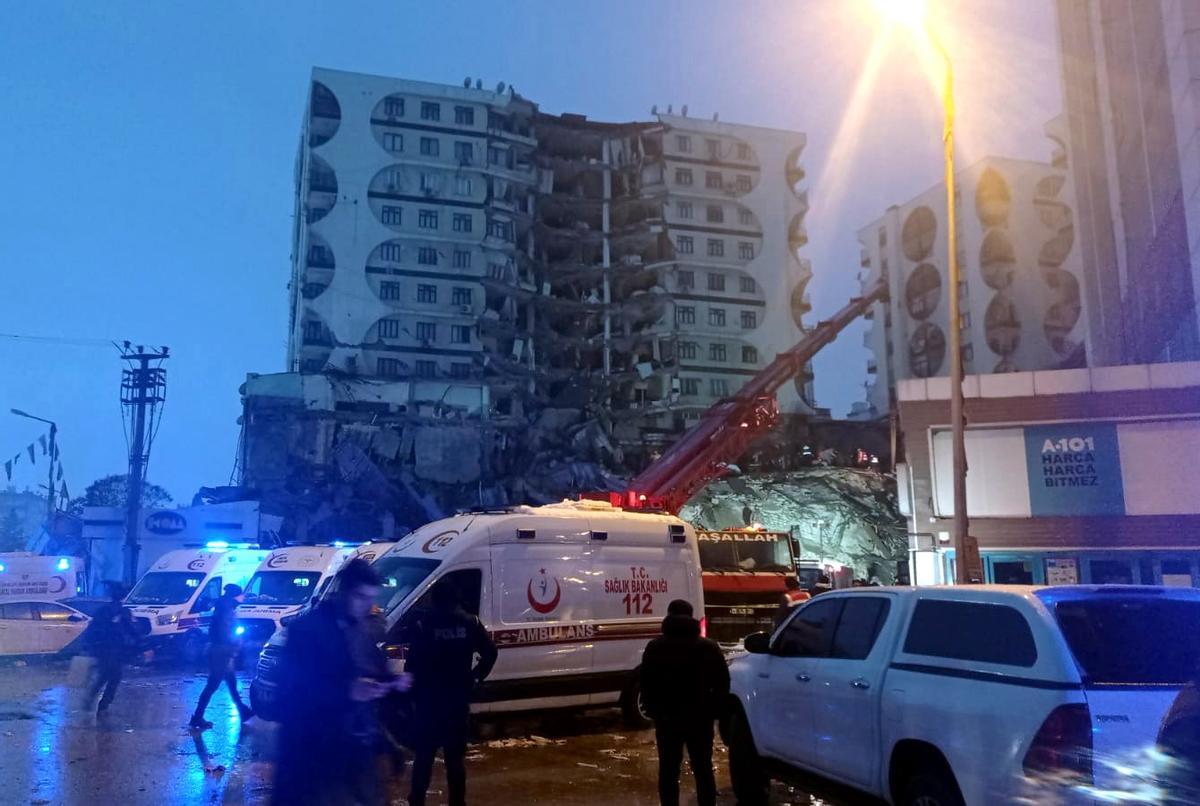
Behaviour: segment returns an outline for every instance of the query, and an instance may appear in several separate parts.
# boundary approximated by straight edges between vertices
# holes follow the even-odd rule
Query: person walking
[[[716,806],[716,787],[712,761],[714,724],[726,707],[730,691],[729,671],[722,652],[715,642],[702,637],[691,603],[675,599],[668,606],[667,614],[662,623],[662,635],[650,641],[643,652],[640,679],[643,706],[655,724],[655,735],[659,761],[658,782],[660,805],[679,806],[679,781],[683,754],[685,747],[695,776],[698,806]]]
[[[123,600],[126,593],[124,586],[120,582],[110,581],[105,583],[109,599],[95,614],[84,638],[84,645],[88,652],[95,660],[95,669],[89,693],[88,703],[94,702],[97,695],[102,691],[97,707],[97,715],[103,715],[111,705],[122,678],[124,665],[138,641],[130,611],[124,607]]]
[[[315,607],[287,627],[287,638],[280,662],[281,721],[272,803],[277,806],[378,805],[384,801],[377,770],[376,701],[400,687],[400,681],[386,676],[386,661],[374,640],[378,633],[369,619],[382,582],[376,571],[363,559],[348,561],[335,577],[328,595]]]
[[[205,730],[213,727],[213,723],[205,719],[206,709],[212,697],[221,685],[225,683],[243,721],[250,719],[253,715],[251,708],[244,703],[238,691],[234,664],[240,651],[240,642],[236,636],[236,608],[243,598],[242,588],[235,584],[226,584],[222,595],[215,604],[209,630],[208,678],[189,723],[190,729]]]
[[[436,751],[441,747],[446,771],[449,806],[465,806],[466,771],[465,762],[471,696],[474,688],[488,676],[497,658],[497,649],[479,619],[462,609],[457,589],[447,580],[434,585],[432,593],[432,610],[417,622],[406,663],[406,671],[412,675],[412,693],[415,705],[414,757],[409,806],[425,806]]]

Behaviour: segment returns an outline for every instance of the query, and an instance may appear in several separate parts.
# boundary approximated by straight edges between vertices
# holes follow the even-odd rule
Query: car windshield
[[[772,536],[758,535],[749,535],[744,538],[724,535],[719,538],[702,538],[698,541],[700,553],[701,566],[703,570],[777,571],[792,572],[791,554],[785,538],[776,539]]]
[[[1200,671],[1200,601],[1188,601],[1151,595],[1096,598],[1060,601],[1054,608],[1054,613],[1086,683],[1094,685],[1181,685],[1198,678]]]
[[[381,558],[372,565],[382,579],[382,588],[375,602],[386,614],[398,605],[430,575],[439,564],[438,560],[394,556]]]
[[[266,605],[290,605],[303,603],[313,596],[321,574],[317,572],[299,572],[273,570],[256,572],[245,589],[244,603]]]
[[[159,605],[182,604],[190,600],[205,578],[204,573],[174,572],[149,572],[142,577],[126,599],[126,603],[134,605]]]

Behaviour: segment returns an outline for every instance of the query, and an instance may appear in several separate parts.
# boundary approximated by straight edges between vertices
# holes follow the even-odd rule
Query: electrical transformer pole
[[[125,521],[125,581],[129,586],[136,582],[138,574],[138,527],[145,473],[161,404],[165,401],[165,371],[160,364],[170,355],[167,347],[147,350],[142,346],[132,347],[129,341],[124,343],[121,347],[121,358],[130,365],[122,372],[121,395],[122,406],[129,419],[129,461]]]

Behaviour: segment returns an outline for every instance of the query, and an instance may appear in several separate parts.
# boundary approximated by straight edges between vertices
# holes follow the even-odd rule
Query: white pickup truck
[[[1095,802],[1132,792],[1154,803],[1154,749],[1159,726],[1180,689],[1197,679],[1200,661],[1200,590],[1129,586],[962,586],[929,588],[870,588],[826,593],[805,604],[772,634],[758,633],[745,639],[747,654],[731,662],[733,704],[722,730],[728,744],[734,789],[742,806],[766,803],[768,776],[800,769],[898,805],[951,806],[1020,802]]]

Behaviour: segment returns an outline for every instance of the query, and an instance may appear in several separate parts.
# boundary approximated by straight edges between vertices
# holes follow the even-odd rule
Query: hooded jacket
[[[680,722],[720,718],[727,703],[730,689],[729,671],[724,656],[716,643],[700,636],[700,623],[692,617],[668,615],[662,622],[662,635],[649,642],[643,654],[640,676],[643,704],[648,714],[657,722]]]

